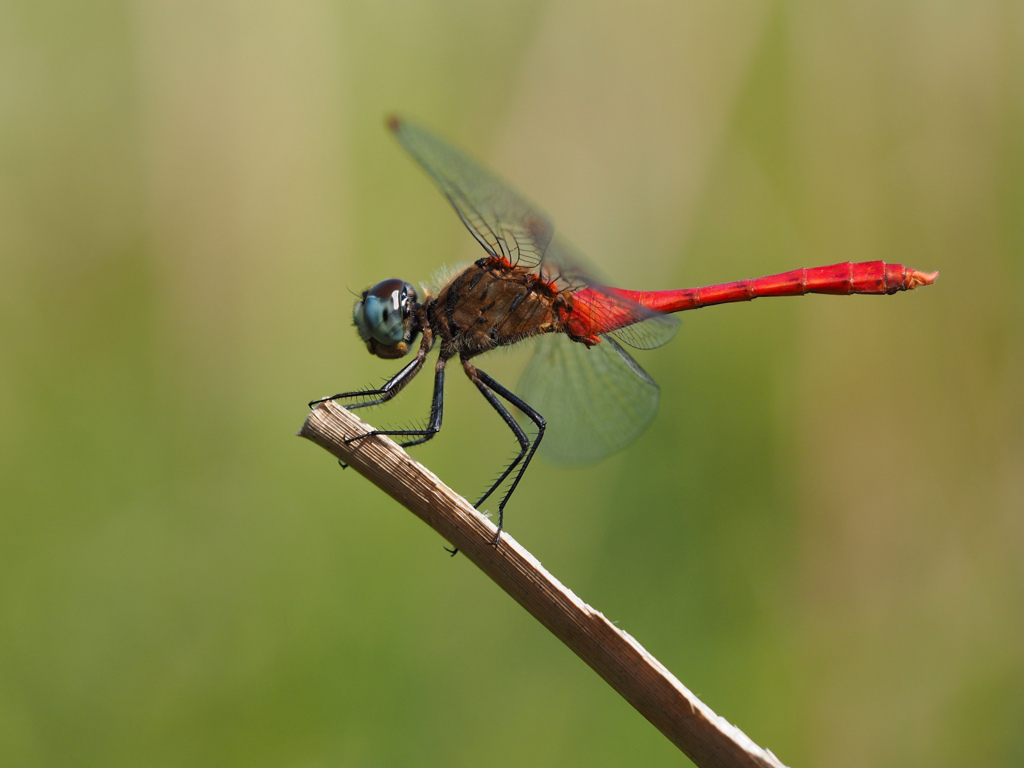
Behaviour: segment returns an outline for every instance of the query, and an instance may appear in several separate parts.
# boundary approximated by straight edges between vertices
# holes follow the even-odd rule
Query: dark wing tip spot
[[[397,133],[402,126],[402,120],[396,115],[389,115],[386,120],[386,124],[389,130],[393,132]]]

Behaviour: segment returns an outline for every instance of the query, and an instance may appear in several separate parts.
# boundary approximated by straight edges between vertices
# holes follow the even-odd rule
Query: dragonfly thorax
[[[460,272],[441,288],[436,298],[428,300],[426,309],[427,321],[433,334],[441,340],[443,357],[459,356],[466,360],[498,347],[509,346],[532,336],[563,331],[565,318],[571,310],[571,297],[542,279],[530,268],[512,265],[503,259],[490,257],[481,259]]]
[[[365,290],[353,307],[353,320],[360,338],[366,343],[369,351],[376,356],[387,359],[401,358],[408,353],[412,342],[420,330],[414,319],[414,312],[417,305],[417,293],[412,285],[399,279],[389,279]]]

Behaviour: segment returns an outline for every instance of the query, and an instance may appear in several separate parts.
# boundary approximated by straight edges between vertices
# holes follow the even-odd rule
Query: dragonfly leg
[[[414,439],[399,442],[402,447],[408,447],[426,442],[436,435],[440,431],[443,413],[444,372],[447,360],[442,357],[437,361],[430,416],[427,426],[422,429],[413,430],[409,429],[398,430],[394,429],[376,429],[361,435],[347,439],[345,443],[350,443],[370,436],[383,435],[394,437],[410,437]]]
[[[504,509],[526,470],[543,437],[546,425],[545,419],[527,403],[487,374],[464,359],[461,361],[467,375],[515,435],[520,445],[520,452],[475,505],[478,509],[505,481],[518,467],[515,477],[499,504],[498,530],[494,542],[497,546],[503,526],[503,517]],[[499,396],[523,412],[538,427],[538,434],[532,442],[526,433],[509,411],[499,400]]]
[[[394,398],[420,371],[433,344],[433,335],[425,329],[420,346],[413,360],[388,380],[380,388],[360,390],[336,394],[332,396],[319,399],[310,402],[308,407],[313,408],[324,402],[353,398],[361,398],[361,401],[345,406],[349,411],[364,407],[383,404]]]
[[[421,370],[426,357],[433,345],[433,335],[425,328],[421,344],[413,360],[391,378],[381,388],[360,390],[338,394],[310,402],[308,406],[312,408],[326,401],[362,397],[361,401],[345,406],[347,410],[351,410],[386,403],[395,397]],[[427,428],[420,430],[374,430],[348,439],[345,443],[351,443],[364,438],[381,434],[392,436],[413,436],[415,439],[399,443],[404,447],[424,443],[440,431],[443,401],[443,382],[446,359],[439,359],[437,364],[430,419]],[[344,469],[345,463],[339,462]]]

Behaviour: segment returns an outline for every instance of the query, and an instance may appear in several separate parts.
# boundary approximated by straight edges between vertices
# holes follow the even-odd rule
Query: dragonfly
[[[386,124],[401,145],[434,181],[486,255],[455,273],[435,294],[424,287],[422,297],[411,283],[393,277],[364,290],[352,309],[355,328],[370,353],[385,360],[400,359],[415,351],[411,360],[380,387],[344,392],[309,403],[311,408],[328,400],[344,400],[349,410],[384,404],[396,397],[423,368],[433,347],[439,347],[429,417],[419,429],[374,429],[348,442],[382,434],[397,438],[404,448],[424,443],[440,433],[443,417],[445,372],[448,362],[457,358],[466,375],[517,439],[518,451],[475,505],[478,509],[504,484],[505,490],[498,505],[497,546],[504,524],[504,510],[543,441],[548,457],[561,464],[580,465],[596,462],[630,445],[653,420],[658,406],[660,388],[626,349],[650,350],[673,338],[680,322],[672,313],[761,297],[817,294],[892,294],[931,284],[938,275],[880,261],[835,264],[698,288],[644,291],[618,289],[595,277],[585,258],[555,231],[551,218],[512,187],[470,157],[415,123],[391,116]],[[536,349],[514,392],[490,376],[472,362],[481,354],[534,339]],[[515,407],[533,427],[530,435],[508,408]]]

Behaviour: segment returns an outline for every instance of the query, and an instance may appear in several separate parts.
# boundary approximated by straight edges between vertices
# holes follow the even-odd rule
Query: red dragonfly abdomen
[[[663,313],[672,313],[717,304],[752,300],[759,297],[803,295],[809,293],[846,295],[851,294],[890,294],[933,283],[938,274],[916,271],[901,265],[876,261],[856,263],[848,262],[828,266],[800,269],[760,278],[698,288],[662,291],[636,291],[608,288],[598,290],[587,288],[573,295],[573,309],[567,324],[570,334],[577,337],[592,337],[624,327],[643,319],[637,316],[635,305]],[[615,304],[607,294],[624,297],[632,303]]]

